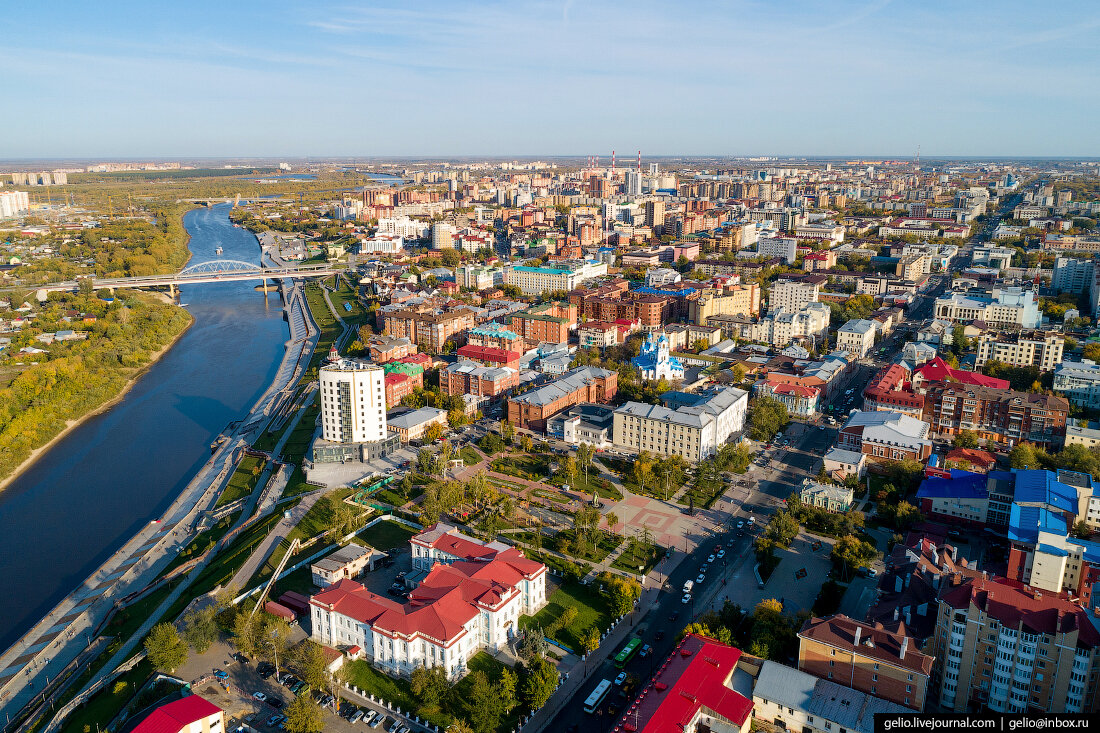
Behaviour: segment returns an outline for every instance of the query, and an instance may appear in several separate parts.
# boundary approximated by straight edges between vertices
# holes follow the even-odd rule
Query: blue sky
[[[37,157],[432,155],[533,155],[642,154],[913,155],[919,143],[923,155],[1100,155],[1100,2],[968,2],[932,0],[823,0],[567,2],[210,2],[7,3],[0,17],[0,63],[5,110],[0,158]]]

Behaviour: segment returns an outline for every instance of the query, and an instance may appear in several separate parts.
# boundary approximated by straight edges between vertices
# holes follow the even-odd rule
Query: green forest
[[[161,302],[156,295],[121,290],[110,304],[90,294],[54,294],[36,310],[35,324],[14,337],[0,368],[0,468],[0,478],[6,477],[36,448],[41,447],[65,428],[67,421],[79,419],[118,396],[130,378],[149,363],[152,356],[190,326],[191,316],[180,308]],[[66,329],[88,333],[85,340],[56,342],[47,347],[35,341],[37,334]],[[38,363],[18,365],[17,361],[28,362],[32,357],[16,357],[20,347],[33,343],[49,352],[33,356]]]

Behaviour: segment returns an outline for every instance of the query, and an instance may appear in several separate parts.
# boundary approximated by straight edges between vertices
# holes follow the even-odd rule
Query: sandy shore
[[[137,381],[178,342],[194,323],[193,315],[187,326],[168,343],[152,355],[149,362],[138,370],[130,377],[116,396],[79,418],[67,421],[64,428],[48,442],[35,449],[7,476],[0,480],[0,490],[2,490],[27,470],[40,458],[73,430],[89,419],[108,410],[121,401]]]

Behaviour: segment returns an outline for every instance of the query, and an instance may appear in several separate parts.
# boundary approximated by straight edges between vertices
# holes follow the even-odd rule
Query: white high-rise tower
[[[319,372],[323,440],[338,443],[366,443],[384,440],[387,436],[386,404],[385,399],[384,370],[376,364],[356,359],[338,358],[322,366]]]

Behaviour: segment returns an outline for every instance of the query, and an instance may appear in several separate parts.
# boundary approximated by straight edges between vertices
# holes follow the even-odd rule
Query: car
[[[303,681],[300,680],[290,688],[291,692],[297,695],[304,691],[308,691],[308,685]]]
[[[736,523],[736,528],[739,530],[743,529],[745,525],[745,521],[741,519],[738,519]]]
[[[614,681],[614,686],[621,687],[626,681],[627,677],[627,673],[624,671],[619,673],[616,677]]]
[[[394,733],[397,722],[394,718],[387,716],[384,719],[382,726],[384,730],[388,733]]]
[[[721,559],[724,558],[724,557],[726,553],[724,549],[719,549],[717,553],[716,554],[717,558]]]
[[[248,664],[250,660],[243,654],[239,652],[234,652],[231,656],[234,660],[242,664]]]
[[[352,713],[347,719],[350,723],[355,723],[359,721],[364,718],[365,714],[363,710],[359,709],[355,709]]]
[[[715,560],[715,556],[714,554],[710,554],[707,558],[707,563],[713,563]]]
[[[645,643],[639,652],[639,656],[644,658],[648,656],[652,651],[652,647]]]
[[[691,602],[692,597],[690,593],[686,593],[682,596],[681,601],[682,604],[687,604]]]
[[[269,695],[267,701],[270,706],[277,710],[281,710],[285,706],[285,702],[280,698],[273,695]]]
[[[280,714],[275,714],[270,717],[265,723],[270,727],[275,727],[283,723],[287,720],[287,716]]]
[[[700,573],[695,580],[696,584],[702,584],[705,580],[705,575],[702,573]]]
[[[260,702],[267,702],[267,694],[258,691],[253,693],[252,698]]]
[[[379,714],[375,711],[369,710],[365,710],[362,719],[361,719],[364,724],[369,727],[372,726]]]
[[[214,669],[213,673],[215,677],[221,680],[224,680],[228,678],[228,674],[226,671],[219,669]]]
[[[700,567],[698,571],[701,574],[705,574],[709,567],[708,563],[703,563]]]

